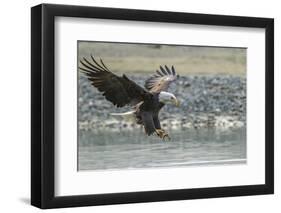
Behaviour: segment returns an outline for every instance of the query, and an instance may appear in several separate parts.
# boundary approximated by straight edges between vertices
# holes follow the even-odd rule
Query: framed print
[[[244,17],[156,11],[137,10],[43,4],[31,8],[31,59],[32,134],[31,141],[31,204],[40,208],[51,208],[98,205],[161,201],[266,194],[272,194],[274,190],[274,154],[273,150],[274,126],[274,20],[269,18]]]

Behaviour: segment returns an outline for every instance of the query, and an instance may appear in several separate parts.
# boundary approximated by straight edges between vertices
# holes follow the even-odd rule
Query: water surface
[[[78,154],[78,170],[96,170],[119,169],[134,169],[145,168],[168,167],[199,166],[206,165],[237,164],[246,163],[246,128],[222,131],[213,129],[185,130],[168,130],[172,140],[164,142],[155,136],[146,137],[140,128],[133,131],[79,131]]]

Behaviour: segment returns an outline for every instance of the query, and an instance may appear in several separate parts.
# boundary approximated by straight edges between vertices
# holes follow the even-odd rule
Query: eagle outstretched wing
[[[164,69],[161,65],[160,68],[160,70],[157,70],[155,75],[154,75],[145,81],[145,88],[149,90],[150,92],[154,93],[158,93],[162,91],[166,91],[171,83],[177,79],[178,75],[177,75],[173,66],[171,67],[171,71],[165,64]]]
[[[90,80],[91,84],[99,90],[107,100],[111,102],[118,107],[122,107],[126,105],[134,105],[144,100],[145,97],[150,94],[150,93],[130,79],[125,75],[121,77],[114,74],[108,69],[101,59],[99,64],[91,54],[91,63],[88,59],[84,58],[80,60],[80,64],[79,68],[87,77]]]

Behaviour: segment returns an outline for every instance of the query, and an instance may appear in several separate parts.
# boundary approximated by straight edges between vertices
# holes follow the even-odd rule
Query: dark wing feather
[[[150,93],[140,86],[131,80],[125,75],[121,77],[116,75],[109,71],[108,69],[100,58],[100,64],[95,60],[93,56],[91,56],[92,61],[90,62],[88,59],[84,58],[80,61],[80,69],[87,77],[90,80],[91,84],[99,90],[107,100],[111,102],[118,107],[122,107],[126,105],[134,105],[144,100],[145,97]]]
[[[171,71],[165,64],[165,68],[161,66],[160,65],[160,70],[155,71],[157,72],[153,76],[146,80],[145,84],[145,88],[149,90],[150,92],[154,92],[156,93],[167,90],[170,84],[177,79],[177,75],[173,66],[171,67]]]

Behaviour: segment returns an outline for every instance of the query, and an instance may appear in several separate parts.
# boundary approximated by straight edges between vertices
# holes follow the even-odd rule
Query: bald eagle
[[[101,59],[98,63],[95,58],[91,55],[91,59],[82,58],[79,68],[86,76],[93,86],[97,88],[107,100],[111,102],[117,107],[121,107],[128,105],[133,107],[133,111],[125,113],[114,113],[121,115],[132,115],[135,119],[136,123],[144,126],[145,132],[147,135],[151,135],[155,133],[163,140],[166,138],[170,139],[169,135],[161,127],[158,115],[160,110],[162,109],[165,104],[173,104],[179,107],[179,101],[172,93],[166,92],[170,84],[177,79],[178,75],[177,75],[173,66],[169,69],[166,65],[159,68],[153,76],[146,80],[144,87],[139,86],[138,84],[131,80],[124,74],[121,76],[116,75],[110,71]]]

